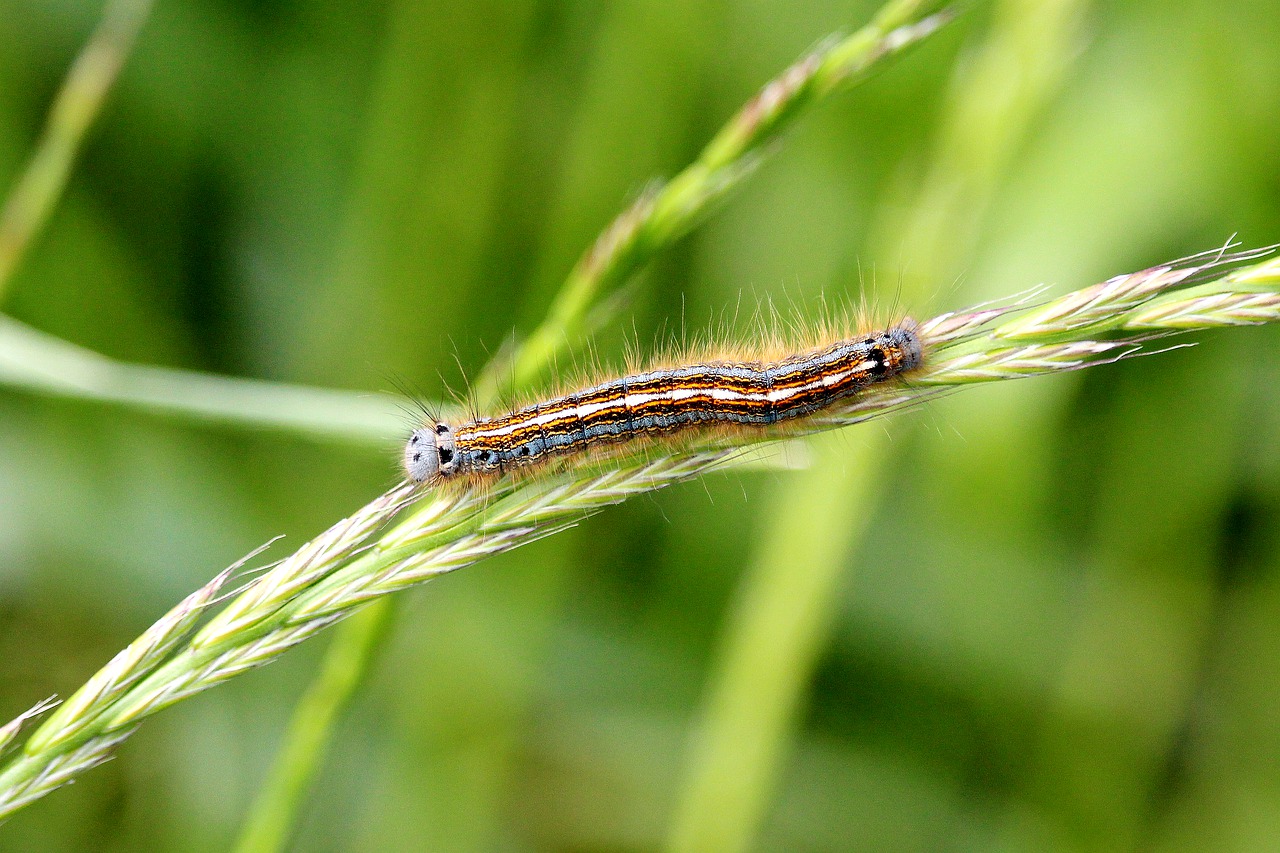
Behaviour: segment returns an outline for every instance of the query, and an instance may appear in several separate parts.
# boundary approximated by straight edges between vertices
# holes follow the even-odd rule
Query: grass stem
[[[2,301],[13,273],[25,252],[42,227],[63,193],[77,155],[87,132],[99,113],[153,5],[153,0],[108,0],[98,26],[74,62],[55,97],[44,127],[31,158],[0,213],[0,297]]]

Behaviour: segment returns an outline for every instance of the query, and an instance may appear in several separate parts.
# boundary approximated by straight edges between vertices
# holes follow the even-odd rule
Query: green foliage
[[[1277,502],[1275,329],[1216,332],[1194,348],[1096,370],[954,395],[903,417],[822,438],[809,472],[722,474],[602,513],[574,530],[414,592],[334,743],[296,841],[297,849],[651,848],[701,838],[773,849],[1267,847],[1280,823],[1280,730],[1274,718]],[[13,277],[6,306],[17,320],[117,358],[284,381],[377,388],[392,371],[433,395],[450,347],[471,373],[512,327],[532,331],[576,253],[651,175],[675,173],[758,86],[848,16],[816,5],[643,2],[604,5],[167,6],[157,8],[60,207]],[[1059,280],[1055,293],[1221,243],[1230,232],[1255,245],[1280,234],[1272,164],[1279,119],[1265,106],[1280,80],[1276,12],[1260,5],[1008,3],[981,5],[906,59],[814,116],[707,222],[647,270],[610,327],[696,326],[747,292],[784,293],[804,307],[821,288],[856,301],[858,260],[883,305],[901,296],[916,317]],[[220,566],[283,529],[303,541],[387,486],[392,454],[173,423],[126,410],[0,391],[0,694],[15,715],[40,696],[69,691]],[[265,674],[239,679],[148,721],[110,763],[0,829],[17,849],[226,849],[266,769],[312,662],[303,647]],[[0,19],[0,34],[22,48],[0,58],[0,171],[16,176],[51,92],[98,10],[64,16],[32,3]],[[1227,280],[1111,307],[1109,335],[1259,321],[1274,316],[1274,262]],[[1064,346],[1061,309],[1049,304],[1037,324],[1006,327],[1006,347]],[[229,638],[213,625],[197,636],[207,649]],[[193,601],[169,614],[185,627]]]

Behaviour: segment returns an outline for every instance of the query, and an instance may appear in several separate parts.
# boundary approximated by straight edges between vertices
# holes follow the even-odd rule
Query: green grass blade
[[[832,42],[805,57],[765,87],[727,123],[696,160],[668,182],[648,190],[614,220],[582,256],[554,298],[542,323],[533,331],[509,363],[495,363],[478,378],[473,391],[481,401],[493,398],[501,381],[523,389],[582,335],[591,308],[604,292],[621,282],[695,226],[713,203],[739,184],[753,169],[773,141],[811,107],[842,86],[859,79],[872,67],[933,34],[950,16],[943,14],[917,21],[922,10],[934,5],[920,0],[895,0],[881,9],[871,24],[843,40]]]
[[[14,270],[61,197],[84,137],[99,113],[153,5],[152,0],[109,0],[97,28],[78,56],[56,95],[33,155],[0,212],[0,300],[4,295]]]
[[[475,489],[416,492],[404,485],[386,493],[254,579],[217,614],[160,662],[146,653],[120,657],[89,682],[113,686],[108,691],[90,690],[96,697],[46,721],[0,770],[0,818],[7,816],[109,758],[112,751],[151,714],[272,661],[315,634],[377,600],[440,575],[553,534],[609,505],[701,475],[741,455],[744,448],[769,438],[762,436],[732,448],[715,441],[655,460],[643,451],[559,473],[552,471],[523,482],[501,481],[486,493]],[[821,422],[832,425],[863,420],[929,396],[932,389],[1074,370],[1137,353],[1140,342],[1082,340],[1012,348],[1015,353],[1030,353],[1023,362],[1011,357],[1009,344],[993,332],[1012,307],[945,314],[920,326],[935,362],[923,382],[866,396],[844,416],[835,412]],[[1220,276],[1215,286],[1232,293],[1246,280],[1260,292],[1280,293],[1275,261],[1267,261]],[[956,361],[971,365],[976,357],[987,359],[986,372],[979,378],[953,368]],[[194,595],[199,601],[212,594],[225,579],[225,573]],[[164,644],[172,634],[160,624],[145,636]],[[163,619],[180,622],[186,632],[186,611],[181,605]],[[775,750],[763,749],[756,753],[768,761]],[[398,524],[390,523],[417,501]],[[1205,327],[1221,325],[1211,316]]]
[[[839,443],[822,441],[822,463],[788,482],[767,520],[726,621],[693,741],[668,848],[672,851],[751,849],[767,812],[814,669],[827,644],[828,628],[845,573],[860,548],[868,517],[875,511],[893,446],[881,437],[842,455],[832,451]],[[1015,0],[997,9],[997,23],[971,61],[957,73],[932,162],[903,222],[884,220],[879,227],[886,251],[906,236],[907,257],[919,261],[902,283],[907,304],[922,304],[927,289],[950,276],[970,256],[982,209],[1004,171],[1009,155],[1054,84],[1070,52],[1082,3],[1039,3],[1034,10]],[[1009,86],[1005,77],[1008,67],[1018,67],[1018,85]]]
[[[492,400],[497,394],[496,377],[510,374],[517,389],[528,384],[562,351],[563,344],[582,332],[601,293],[616,285],[690,229],[712,200],[728,191],[754,166],[763,147],[780,133],[812,101],[819,100],[884,58],[930,35],[945,20],[941,16],[911,26],[922,5],[914,0],[885,5],[872,25],[805,58],[770,84],[709,143],[698,160],[663,188],[648,192],[617,217],[573,269],[536,332],[516,350],[510,363],[499,357],[482,374],[470,392],[476,401]],[[242,840],[243,850],[267,851],[279,849],[300,799],[296,786],[315,773],[327,737],[319,731],[335,722],[350,694],[323,689],[329,672],[340,665],[367,667],[378,646],[365,642],[364,618],[356,627],[344,626],[333,641],[313,689],[315,698],[298,708],[284,737],[282,752],[256,802]],[[390,619],[390,609],[379,608],[374,618]]]
[[[237,853],[272,853],[285,848],[292,827],[333,737],[333,728],[364,677],[370,659],[380,645],[394,613],[393,600],[384,598],[373,603],[347,621],[336,631],[318,673],[295,708],[281,745],[245,821],[233,850]]]

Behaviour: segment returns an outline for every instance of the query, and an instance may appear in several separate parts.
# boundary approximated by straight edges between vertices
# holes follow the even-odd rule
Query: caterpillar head
[[[413,482],[422,483],[440,476],[449,476],[457,471],[457,458],[454,436],[451,428],[447,423],[439,422],[432,426],[422,427],[414,430],[405,445],[403,464],[406,475]]]

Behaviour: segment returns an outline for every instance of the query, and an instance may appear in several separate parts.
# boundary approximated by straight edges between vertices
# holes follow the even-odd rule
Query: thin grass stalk
[[[871,26],[842,41],[832,40],[772,81],[720,131],[696,162],[665,186],[650,188],[606,228],[564,281],[541,325],[510,357],[499,356],[481,375],[470,393],[477,402],[485,402],[497,396],[496,376],[506,376],[514,364],[514,388],[527,384],[552,362],[567,343],[591,324],[600,295],[625,280],[687,231],[699,214],[752,170],[761,152],[809,101],[817,101],[879,61],[930,35],[945,20],[941,16],[911,24],[923,4],[896,0],[883,8]],[[280,754],[254,802],[236,850],[264,853],[281,849],[287,840],[289,823],[301,801],[299,791],[315,776],[328,739],[323,729],[333,725],[351,694],[329,685],[334,673],[367,668],[379,645],[365,641],[369,632],[379,633],[393,615],[395,606],[383,600],[338,629],[317,679],[284,733]]]
[[[359,394],[120,362],[44,333],[11,318],[0,316],[0,384],[51,396],[120,404],[197,421],[279,430],[364,444],[380,443],[400,425],[391,403]],[[0,301],[4,296],[14,271],[64,193],[74,162],[94,121],[100,113],[154,5],[153,0],[108,0],[95,30],[77,56],[59,88],[31,156],[0,211]]]
[[[896,446],[880,434],[862,435],[856,445],[827,439],[814,442],[815,465],[785,481],[762,516],[758,537],[726,614],[708,676],[703,704],[690,736],[685,769],[667,844],[670,851],[750,849],[768,811],[818,660],[827,647],[840,596],[881,495],[890,492],[883,480]],[[898,249],[911,265],[897,284],[907,305],[923,304],[927,292],[969,262],[984,212],[1009,159],[1073,53],[1082,2],[1003,0],[980,44],[957,69],[940,112],[939,128],[923,178],[910,199],[881,206],[879,221],[872,226],[874,258]],[[955,342],[981,318],[973,316],[947,331],[935,322],[929,331]]]
[[[700,475],[740,455],[751,444],[729,447],[708,445],[657,458],[623,457],[521,482],[501,481],[486,495],[474,490],[415,491],[406,485],[391,490],[246,584],[221,611],[200,626],[190,616],[207,612],[229,573],[224,572],[173,610],[93,678],[39,728],[0,770],[0,819],[110,758],[117,746],[151,714],[273,660],[322,629],[395,592],[562,530],[608,505]],[[1226,295],[1280,293],[1280,265],[1273,259],[1221,275],[1222,265],[1253,256],[1229,255],[1154,268],[1135,275],[1165,284],[1136,304],[1114,288],[1051,321],[1037,320],[1032,331],[1019,316],[1019,304],[941,315],[921,325],[932,363],[907,387],[883,391],[828,417],[828,425],[856,422],[894,410],[944,388],[1074,370],[1139,354],[1153,333],[1280,321],[1280,308],[1243,310]],[[1184,295],[1189,304],[1165,325],[1157,325],[1148,308]],[[1116,329],[1114,337],[1066,340],[1086,310],[1093,327]],[[1098,294],[1096,285],[1048,304],[1079,304],[1082,293]],[[1214,275],[1213,283],[1191,288],[1190,279]],[[1011,346],[1006,334],[1019,329],[1027,336]],[[1169,269],[1194,271],[1173,284]],[[1144,324],[1140,332],[1125,331],[1138,321]],[[1201,317],[1198,325],[1188,326],[1188,316]]]
[[[936,3],[919,0],[894,0],[881,8],[870,24],[842,40],[830,40],[763,87],[712,139],[693,163],[667,182],[650,186],[602,232],[594,244],[584,253],[553,300],[542,323],[529,336],[511,360],[497,360],[478,377],[472,391],[482,400],[494,397],[501,383],[524,389],[536,380],[546,365],[580,339],[594,302],[695,226],[716,200],[722,198],[754,170],[773,144],[802,114],[837,90],[863,78],[873,67],[933,34],[952,17],[947,12],[921,18]]]
[[[811,449],[813,464],[771,495],[759,515],[769,520],[752,544],[750,561],[731,598],[707,680],[700,715],[692,730],[686,755],[686,773],[666,848],[670,850],[748,850],[774,787],[774,779],[786,756],[799,700],[806,692],[812,664],[827,646],[830,627],[835,619],[836,592],[845,576],[846,555],[862,539],[875,507],[875,488],[889,459],[890,436],[884,430],[866,430],[852,443],[831,435],[817,436]],[[794,536],[796,530],[822,531],[821,535]],[[821,477],[823,489],[805,488]]]
[[[366,444],[383,441],[399,424],[390,403],[372,400],[366,395],[121,362],[47,334],[11,318],[0,316],[0,384],[51,396],[115,403],[199,421],[281,430]],[[0,298],[11,274],[64,191],[69,172],[84,137],[103,104],[153,4],[148,0],[111,0],[98,27],[74,63],[58,93],[35,151],[0,213]]]
[[[393,616],[392,599],[384,598],[373,602],[342,624],[335,634],[317,675],[295,708],[281,745],[244,823],[238,840],[232,849],[237,853],[269,853],[285,848],[299,809],[305,800],[316,771],[328,750],[332,729],[366,674],[369,661],[385,635]]]
[[[602,295],[691,228],[714,200],[736,186],[800,114],[838,88],[860,79],[876,65],[928,36],[947,20],[945,13],[911,23],[926,3],[896,0],[884,7],[870,26],[811,55],[770,83],[724,127],[696,162],[663,187],[646,193],[609,225],[575,267],[554,299],[546,319],[517,352],[514,375],[507,359],[496,359],[471,390],[477,402],[495,398],[499,379],[515,388],[524,387],[591,324]],[[392,404],[365,395],[118,362],[10,319],[0,317],[0,383],[40,394],[124,405],[197,421],[281,430],[358,443],[382,442],[397,422]],[[135,0],[112,0],[98,29],[63,84],[38,148],[0,216],[0,297],[12,269],[62,193],[76,153],[152,3]]]
[[[63,193],[74,162],[86,134],[99,113],[153,6],[152,0],[108,0],[96,29],[78,56],[56,95],[33,154],[0,213],[0,300],[4,296],[13,272],[33,239],[39,232]]]
[[[287,432],[325,440],[364,445],[381,445],[404,425],[393,397],[218,375],[188,370],[122,362],[48,334],[12,318],[0,315],[0,384],[48,396],[116,404],[163,415],[180,417],[193,422]]]

